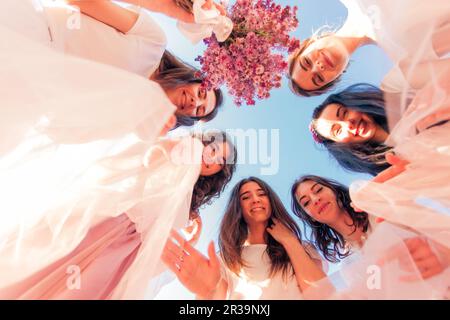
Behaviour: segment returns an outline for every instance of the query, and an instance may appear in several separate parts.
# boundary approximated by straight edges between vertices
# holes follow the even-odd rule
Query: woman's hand
[[[383,183],[399,175],[406,170],[406,167],[409,163],[409,161],[403,159],[392,153],[386,153],[386,160],[391,166],[380,173],[372,180],[374,182]],[[378,223],[382,222],[385,220],[379,217],[374,220]],[[354,206],[352,205],[356,212],[360,212],[363,210],[356,210]]]
[[[288,244],[291,241],[298,241],[298,240],[295,234],[287,227],[281,222],[278,219],[272,218],[273,224],[266,229],[269,234],[278,242],[284,246]]]
[[[419,271],[422,279],[427,279],[441,273],[444,269],[443,265],[436,254],[431,248],[429,242],[420,237],[413,237],[415,238],[406,239],[404,242],[409,252],[409,256],[413,259],[414,264]],[[409,257],[403,257],[401,253],[404,251],[400,251],[395,246],[379,264],[383,264],[389,261],[398,260],[400,266],[406,271],[412,272]],[[408,275],[402,277],[401,280],[406,281],[412,281],[419,280],[416,275]]]
[[[177,119],[175,115],[171,115],[167,122],[165,124],[162,130],[160,131],[159,136],[164,136],[176,125]]]
[[[224,6],[222,4],[218,4],[216,3],[212,0],[206,0],[205,4],[203,6],[202,4],[202,9],[208,10],[212,9],[213,6],[219,11],[221,15],[225,16],[226,15],[226,11]]]
[[[418,132],[421,132],[438,123],[443,121],[450,120],[450,107],[447,107],[430,115],[426,117],[421,120],[416,124],[416,128]]]
[[[198,241],[199,238],[202,230],[202,220],[199,214],[195,219],[190,220],[189,224],[190,225],[183,229],[183,231],[189,235],[190,240],[188,241],[191,246],[195,246]]]
[[[406,167],[409,163],[409,161],[403,159],[398,156],[393,154],[394,153],[387,153],[386,156],[386,160],[391,166],[380,173],[373,179],[372,178],[372,182],[383,183],[397,176],[406,170]]]
[[[199,296],[204,297],[212,297],[218,285],[221,278],[220,267],[220,263],[215,251],[213,242],[211,242],[208,248],[208,253],[209,259],[203,255],[186,241],[176,231],[172,231],[171,236],[167,241],[162,256],[162,260],[175,274],[181,283],[189,290]],[[173,240],[177,242],[176,244]]]

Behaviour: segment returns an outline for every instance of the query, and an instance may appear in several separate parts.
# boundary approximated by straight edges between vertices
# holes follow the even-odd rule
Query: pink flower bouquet
[[[296,17],[297,7],[282,7],[271,0],[237,0],[227,14],[233,22],[233,30],[229,37],[223,42],[219,42],[214,35],[203,40],[207,46],[203,55],[196,58],[201,64],[200,76],[204,77],[204,86],[208,89],[218,88],[224,84],[228,87],[229,93],[234,97],[234,101],[239,107],[244,102],[248,105],[255,105],[255,98],[264,99],[270,97],[270,90],[281,86],[282,75],[287,69],[287,61],[280,52],[293,52],[299,45],[299,40],[289,36],[289,33],[297,28],[299,22]]]

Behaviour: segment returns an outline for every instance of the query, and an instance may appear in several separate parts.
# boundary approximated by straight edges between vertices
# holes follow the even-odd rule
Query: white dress
[[[1,132],[3,137],[9,137],[0,143],[0,156],[20,144],[26,134],[34,131],[45,132],[56,143],[76,143],[87,142],[103,139],[116,139],[130,133],[135,133],[142,139],[148,141],[155,139],[170,116],[176,109],[167,97],[161,87],[156,83],[119,69],[86,60],[78,59],[70,55],[63,55],[51,49],[51,37],[44,12],[30,0],[19,1],[4,0],[0,12],[0,25],[2,33],[1,50],[1,83],[8,83],[8,87],[2,85],[2,107]],[[150,68],[152,66],[144,66],[142,70]]]
[[[302,300],[303,298],[298,286],[295,275],[292,272],[293,270],[291,266],[285,279],[280,271],[270,278],[270,272],[271,262],[266,250],[267,244],[255,244],[253,245],[244,245],[241,254],[243,259],[249,265],[241,270],[239,276],[227,268],[221,259],[222,265],[221,271],[222,277],[228,284],[226,299],[231,300]],[[319,256],[315,250],[309,248],[308,250],[314,259],[321,260]]]
[[[445,268],[441,273],[425,280],[421,276],[404,242],[407,239],[419,237],[418,233],[385,221],[376,225],[368,235],[361,247],[356,246],[352,247],[354,252],[340,263],[338,270],[329,275],[327,279],[322,280],[312,285],[303,295],[309,299],[322,299],[345,300],[353,299],[362,300],[388,300],[447,299],[450,283],[450,267],[447,259],[442,259]],[[428,240],[431,248],[437,254],[439,259],[443,258],[437,250],[438,244]],[[334,287],[330,290],[330,281]]]
[[[115,66],[140,75],[149,78],[157,68],[165,49],[167,41],[164,32],[145,10],[134,7],[128,7],[138,13],[138,19],[130,30],[124,34],[109,26],[84,14],[80,14],[73,6],[43,2],[44,13],[47,19],[52,38],[52,46],[60,51],[87,59]]]
[[[10,228],[2,227],[4,237],[0,247],[0,297],[6,298],[17,297],[24,299],[142,299],[154,296],[162,284],[158,277],[164,269],[160,256],[171,229],[184,227],[188,220],[193,187],[199,177],[203,146],[200,140],[189,136],[178,140],[161,140],[155,144],[137,142],[110,156],[101,159],[86,169],[81,176],[76,177],[67,185],[61,185],[60,198],[57,190],[40,192],[39,185],[22,188],[21,199],[9,199],[2,204],[16,223]],[[65,265],[81,267],[81,282],[86,281],[88,286],[105,290],[103,281],[110,281],[114,277],[114,287],[106,290],[107,296],[94,290],[72,291],[66,287]],[[134,256],[124,269],[121,263],[124,255],[132,251]],[[95,231],[98,225],[111,223],[111,232]],[[104,277],[108,260],[112,268],[119,268],[116,273],[108,269],[109,276]],[[1,180],[0,185],[9,186],[11,182]],[[115,230],[126,222],[126,230]],[[42,192],[45,199],[40,198]]]
[[[356,206],[370,214],[382,217],[391,222],[409,227],[446,246],[450,246],[450,216],[448,208],[450,207],[450,188],[448,182],[450,178],[450,126],[448,122],[434,127],[417,134],[415,125],[425,117],[449,107],[450,77],[450,64],[448,68],[444,68],[424,87],[414,91],[412,96],[406,77],[395,90],[404,96],[400,104],[387,104],[386,109],[398,109],[401,117],[392,129],[386,144],[393,146],[396,154],[411,162],[406,171],[398,176],[382,184],[367,182],[354,183],[350,191],[352,199]],[[395,64],[410,62],[407,66],[410,70],[414,70],[419,62],[437,58],[431,38],[434,33],[449,27],[450,19],[450,2],[437,0],[431,4],[425,1],[350,0],[341,0],[349,9],[349,16],[353,17],[348,26],[359,27],[356,23],[360,18],[361,32],[371,37],[386,51]],[[407,95],[414,100],[406,99]]]
[[[398,0],[394,1],[384,0],[341,0],[348,10],[348,18],[345,24],[337,33],[338,35],[358,37],[367,36],[376,42],[388,55],[395,64],[382,82],[381,88],[387,92],[408,94],[411,88],[407,88],[409,78],[414,72],[415,66],[425,61],[439,58],[436,52],[440,52],[440,56],[446,56],[443,52],[447,46],[448,40],[438,36],[448,37],[448,32],[441,32],[446,30],[450,31],[450,2],[445,0],[437,0],[430,2],[419,0]],[[407,68],[400,69],[399,65],[405,61],[411,61]]]

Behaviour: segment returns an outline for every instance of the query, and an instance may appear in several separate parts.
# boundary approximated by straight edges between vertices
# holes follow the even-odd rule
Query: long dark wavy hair
[[[204,133],[195,135],[194,136],[201,140],[204,146],[206,146],[214,142],[222,142],[227,143],[232,151],[226,159],[226,162],[223,166],[222,170],[211,176],[200,176],[194,186],[191,202],[191,213],[190,218],[192,219],[196,217],[201,206],[211,203],[213,199],[219,197],[232,178],[236,168],[237,156],[237,150],[230,138],[225,132],[219,131],[209,131]]]
[[[243,185],[250,182],[254,182],[258,184],[268,197],[271,205],[272,211],[271,216],[279,220],[289,228],[297,237],[300,242],[301,236],[301,231],[293,219],[289,214],[278,196],[269,185],[260,179],[255,177],[249,177],[238,182],[232,190],[220,227],[219,241],[218,242],[222,259],[228,268],[238,275],[241,268],[247,265],[241,255],[242,254],[243,246],[248,236],[248,231],[247,224],[244,219],[242,209],[240,203],[240,190]],[[268,239],[266,251],[271,261],[270,277],[271,276],[282,270],[282,276],[287,277],[289,271],[293,274],[289,257],[283,246],[278,242],[267,232],[267,239]],[[270,218],[268,225],[272,223]]]
[[[339,233],[327,225],[314,220],[302,207],[298,201],[296,196],[296,192],[300,184],[307,181],[313,181],[331,189],[336,196],[337,204],[349,214],[353,222],[354,232],[358,228],[362,227],[363,231],[366,232],[369,226],[368,214],[364,212],[356,212],[350,205],[351,201],[349,191],[347,187],[334,180],[328,179],[313,175],[305,175],[296,180],[291,189],[291,204],[293,213],[303,221],[305,225],[310,227],[311,233],[308,239],[313,242],[315,246],[319,249],[326,260],[335,263],[348,256],[351,253],[346,249],[344,237]]]
[[[188,12],[191,13],[193,12],[193,2],[190,0],[173,0],[177,6],[178,6]]]
[[[340,143],[327,139],[318,133],[314,126],[315,122],[321,115],[324,109],[331,104],[338,104],[354,110],[368,115],[382,128],[389,133],[389,131],[385,109],[385,102],[382,91],[378,88],[372,85],[364,83],[360,83],[351,86],[338,93],[330,95],[325,101],[314,110],[312,118],[312,129],[321,142],[329,152],[343,168],[350,171],[370,174],[374,176],[386,169],[390,166],[385,159],[386,154],[393,148],[382,143],[371,142],[361,143]]]
[[[169,51],[165,50],[158,68],[152,76],[151,79],[159,83],[164,90],[168,90],[176,88],[183,85],[202,83],[203,79],[197,75],[199,70],[192,66],[180,60],[173,55]],[[219,89],[215,89],[214,92],[216,99],[215,108],[208,114],[202,117],[190,117],[176,113],[177,121],[175,126],[172,130],[180,126],[193,126],[197,121],[201,120],[206,122],[210,121],[216,117],[220,108],[223,103],[223,92]]]

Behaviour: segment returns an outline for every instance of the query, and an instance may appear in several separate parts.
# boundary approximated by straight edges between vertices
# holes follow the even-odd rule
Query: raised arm
[[[138,18],[138,14],[132,11],[115,4],[108,0],[67,0],[67,3],[75,6],[79,8],[80,12],[108,25],[113,28],[123,33],[127,33],[134,25]]]
[[[291,261],[300,291],[303,292],[310,287],[311,284],[326,277],[322,267],[321,261],[310,257],[303,246],[294,234],[284,225],[276,219],[272,219],[274,224],[266,230],[275,238],[275,240],[281,243],[287,252]]]
[[[225,299],[227,288],[227,283],[221,278],[220,263],[218,258],[215,252],[213,242],[208,246],[208,258],[202,255],[199,251],[194,248],[176,232],[172,230],[171,237],[167,242],[162,255],[163,262],[174,272],[178,279],[187,289],[196,294],[198,299]]]
[[[109,0],[65,0],[68,4],[73,5],[79,8],[81,13],[85,14],[97,20],[110,26],[123,33],[127,33],[132,28],[136,22],[138,15],[136,12],[129,10]],[[193,15],[175,4],[174,0],[122,0],[122,1],[130,4],[139,5],[151,11],[161,13],[184,22],[193,23],[194,19]]]

